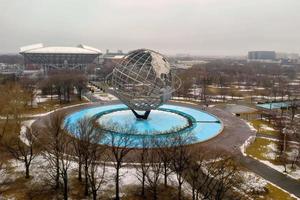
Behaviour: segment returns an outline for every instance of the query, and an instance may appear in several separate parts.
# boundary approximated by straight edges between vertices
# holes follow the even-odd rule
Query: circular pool
[[[136,118],[130,110],[121,110],[113,112],[103,115],[97,119],[97,122],[104,127],[109,130],[115,129],[111,125],[117,124],[122,127],[128,127],[131,129],[138,130],[139,134],[153,134],[166,133],[172,130],[178,130],[188,126],[188,119],[182,115],[171,112],[160,110],[153,110],[149,116],[147,120],[137,120]]]
[[[184,106],[180,106],[168,104],[161,106],[156,110],[152,110],[147,120],[143,120],[137,119],[126,105],[122,104],[116,104],[112,105],[107,105],[89,108],[85,108],[79,111],[73,113],[66,116],[65,121],[65,125],[67,125],[70,133],[74,134],[76,137],[76,132],[74,128],[79,120],[88,117],[92,117],[98,125],[106,131],[105,136],[100,143],[102,144],[113,145],[110,141],[126,137],[131,142],[122,146],[141,148],[145,138],[149,139],[162,140],[174,137],[180,135],[189,138],[186,143],[191,144],[205,141],[212,138],[221,132],[223,128],[222,122],[215,116],[206,112],[196,109]],[[150,142],[150,147],[155,147],[155,144]]]

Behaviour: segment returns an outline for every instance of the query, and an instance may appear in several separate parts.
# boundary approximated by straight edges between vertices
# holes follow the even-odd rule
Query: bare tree
[[[171,138],[166,137],[166,138],[158,140],[155,142],[158,149],[160,160],[162,163],[163,168],[162,173],[164,177],[164,186],[167,187],[168,183],[168,177],[172,172],[171,168],[172,162],[172,149],[167,147],[173,142],[169,139]]]
[[[213,199],[219,200],[224,199],[225,194],[230,195],[229,191],[233,192],[232,191],[232,187],[237,187],[241,184],[241,180],[238,168],[236,164],[232,159],[232,158],[227,156],[219,160],[214,160],[213,163],[214,166],[210,172],[208,172],[213,178],[214,176],[214,181],[210,183],[210,188],[212,192],[211,194],[213,195]],[[232,195],[231,197],[233,199]]]
[[[162,171],[163,170],[162,166],[162,162],[160,161],[160,157],[158,156],[158,152],[156,149],[152,149],[150,152],[149,159],[149,163],[150,165],[148,171],[147,169],[146,179],[150,190],[152,194],[153,200],[157,200],[158,198],[158,188]]]
[[[137,152],[137,156],[136,157],[139,164],[140,165],[135,165],[137,173],[137,177],[141,183],[141,196],[146,199],[145,194],[146,176],[149,169],[149,155],[150,139],[146,138],[143,138],[140,150]]]
[[[193,151],[192,157],[191,157],[186,174],[186,178],[187,180],[190,184],[192,188],[192,199],[194,200],[198,199],[199,195],[197,192],[197,191],[201,186],[201,181],[204,181],[205,179],[203,175],[203,169],[205,162],[205,154],[203,150],[203,149],[198,148],[200,149],[196,149],[196,151]]]
[[[133,139],[126,134],[117,134],[111,133],[110,135],[109,133],[108,144],[110,145],[111,159],[113,162],[114,167],[116,171],[115,178],[115,199],[117,200],[121,199],[119,194],[120,190],[119,186],[120,174],[120,170],[123,166],[123,163],[126,156],[132,149],[133,141]],[[121,127],[120,133],[125,133],[123,132],[129,133],[134,131],[135,130],[131,130],[127,127]]]
[[[70,102],[71,100],[71,94],[74,88],[76,88],[77,93],[80,100],[81,100],[82,91],[85,89],[85,86],[87,82],[87,79],[85,75],[83,75],[81,71],[72,69],[73,70],[67,69],[61,69],[57,70],[51,70],[48,75],[47,79],[43,80],[42,84],[40,84],[43,90],[43,91],[48,92],[52,95],[53,93],[58,95],[58,100],[59,98],[60,103],[65,102]],[[68,76],[65,75],[68,74]]]
[[[28,98],[28,97],[27,93],[23,90],[22,89],[20,85],[16,83],[7,83],[2,86],[0,86],[0,112],[1,116],[4,116],[5,118],[4,122],[0,124],[0,137],[3,137],[5,132],[7,132],[8,126],[10,122],[14,122],[14,130],[11,131],[14,132],[18,132],[21,124],[21,116],[27,104]]]
[[[64,113],[60,112],[56,112],[51,115],[45,125],[45,134],[41,140],[44,148],[43,154],[44,158],[48,161],[49,166],[50,176],[54,179],[55,183],[55,188],[56,190],[60,188],[60,184],[62,184],[63,194],[63,198],[66,200],[68,199],[69,183],[69,179],[68,175],[73,155],[74,154],[72,146],[72,138],[67,135],[67,126],[64,122]]]
[[[65,114],[62,112],[56,112],[52,114],[51,114],[45,124],[45,125],[42,137],[40,140],[43,145],[44,149],[44,156],[51,164],[51,168],[54,169],[53,177],[55,182],[55,189],[59,189],[60,185],[60,172],[61,164],[60,162],[62,151],[65,150],[65,133],[63,125],[64,125],[64,118]]]
[[[89,182],[93,183],[92,190],[94,193],[95,185],[94,173],[97,169],[96,165],[97,161],[96,158],[100,158],[100,150],[104,152],[104,145],[100,149],[99,142],[104,138],[104,132],[103,128],[99,127],[98,125],[94,124],[94,118],[83,118],[78,121],[76,126],[73,132],[76,136],[73,140],[73,144],[77,158],[78,168],[78,178],[81,182],[82,178],[82,165],[84,166],[85,186],[84,195],[87,196],[89,191]],[[91,170],[90,175],[93,181],[89,181],[89,169],[91,163],[93,165]]]
[[[59,160],[60,170],[60,177],[62,178],[63,182],[63,194],[64,200],[68,200],[69,182],[69,180],[68,175],[70,166],[72,159],[72,153],[73,155],[71,144],[71,139],[67,137],[66,136],[62,142],[61,141],[60,148]],[[54,165],[52,166],[56,167],[55,159],[57,159],[54,156]],[[51,158],[50,159],[51,161]]]
[[[233,188],[238,188],[242,182],[240,175],[237,165],[232,159],[231,157],[221,153],[203,151],[196,149],[193,156],[188,168],[187,173],[185,173],[185,177],[192,187],[192,196],[193,200],[204,199],[218,199],[218,200],[226,198],[231,199],[239,199],[240,197],[235,194]]]
[[[77,158],[78,168],[78,178],[80,182],[82,179],[82,166],[84,166],[85,186],[84,195],[87,196],[89,191],[88,179],[88,175],[89,161],[92,155],[90,154],[94,147],[95,149],[94,144],[98,144],[98,143],[101,139],[102,135],[103,135],[101,130],[99,127],[96,131],[96,126],[92,118],[83,118],[78,121],[74,130],[73,131],[75,134],[76,138],[74,138],[73,143],[73,144]]]
[[[104,147],[94,143],[93,146],[90,151],[91,157],[90,155],[89,163],[88,178],[93,197],[93,200],[96,200],[97,198],[97,194],[100,189],[106,181],[105,177],[106,167],[105,162],[106,164],[107,157],[104,156],[106,156],[104,153],[105,148]]]
[[[295,168],[295,164],[298,162],[299,165],[300,157],[300,146],[299,144],[296,152],[294,156],[294,158],[292,162],[292,166],[290,167]],[[298,138],[297,137],[297,141],[300,142],[300,139]]]
[[[24,91],[26,91],[26,93],[28,96],[28,98],[30,102],[31,107],[33,107],[33,102],[35,98],[37,93],[36,86],[36,80],[31,78],[30,78],[25,77],[21,79],[21,84]]]
[[[173,138],[172,145],[173,146],[172,151],[172,168],[176,174],[176,176],[178,183],[178,200],[182,200],[182,186],[185,180],[184,179],[184,174],[187,170],[188,169],[191,157],[191,151],[189,147],[188,148],[187,143],[190,138],[186,136],[178,135]]]
[[[5,141],[5,146],[8,152],[16,159],[22,162],[23,162],[25,169],[25,178],[29,178],[30,176],[30,166],[32,162],[32,160],[36,157],[37,153],[37,145],[36,140],[33,133],[33,129],[26,126],[24,131],[21,131],[21,135],[17,138],[13,137],[10,138]]]

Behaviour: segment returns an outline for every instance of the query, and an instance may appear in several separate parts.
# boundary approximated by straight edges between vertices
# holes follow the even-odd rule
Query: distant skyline
[[[148,48],[156,50],[168,55],[185,54],[211,56],[246,56],[248,51],[255,50],[272,50],[277,52],[300,53],[300,0],[294,0],[169,0],[90,0],[86,1],[78,0],[0,0],[0,53],[18,53],[20,47],[41,42],[46,46],[75,46],[79,44],[84,44],[98,48],[104,52],[108,49],[115,52],[119,49],[126,51],[141,48]]]

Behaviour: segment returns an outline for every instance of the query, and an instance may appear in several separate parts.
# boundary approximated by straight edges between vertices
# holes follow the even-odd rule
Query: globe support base
[[[131,109],[131,110],[137,119],[142,119],[146,120],[148,117],[151,111],[152,110],[146,111],[145,112],[143,115],[137,113],[135,110]]]

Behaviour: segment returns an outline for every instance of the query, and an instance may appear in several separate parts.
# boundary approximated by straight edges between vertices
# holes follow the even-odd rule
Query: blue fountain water
[[[173,135],[180,134],[191,135],[193,136],[189,143],[193,143],[202,142],[210,139],[220,133],[222,129],[222,124],[218,118],[210,114],[200,110],[187,107],[167,104],[160,107],[159,110],[153,110],[149,116],[148,120],[137,120],[130,110],[128,110],[127,106],[123,104],[116,104],[83,109],[71,114],[66,117],[65,122],[70,127],[76,126],[77,121],[85,117],[91,117],[100,116],[97,120],[98,123],[105,126],[108,124],[118,124],[118,126],[129,126],[137,131],[137,134],[128,134],[127,136],[131,138],[134,142],[130,146],[140,148],[143,138],[147,136],[156,137],[161,139],[169,137]],[[119,133],[114,130],[113,133],[116,137],[120,137],[125,134]],[[109,143],[109,137],[108,137],[100,143]],[[174,129],[179,130],[174,132]]]
[[[132,129],[137,130],[140,134],[147,133],[147,134],[152,133],[154,134],[157,133],[167,132],[171,130],[182,128],[188,125],[188,120],[184,117],[180,115],[171,112],[167,112],[159,110],[153,110],[149,116],[147,120],[139,120],[134,116],[130,110],[123,110],[114,112],[104,115],[97,120],[99,124],[104,126],[110,123],[114,124],[118,124],[119,126],[124,127],[128,126]]]

